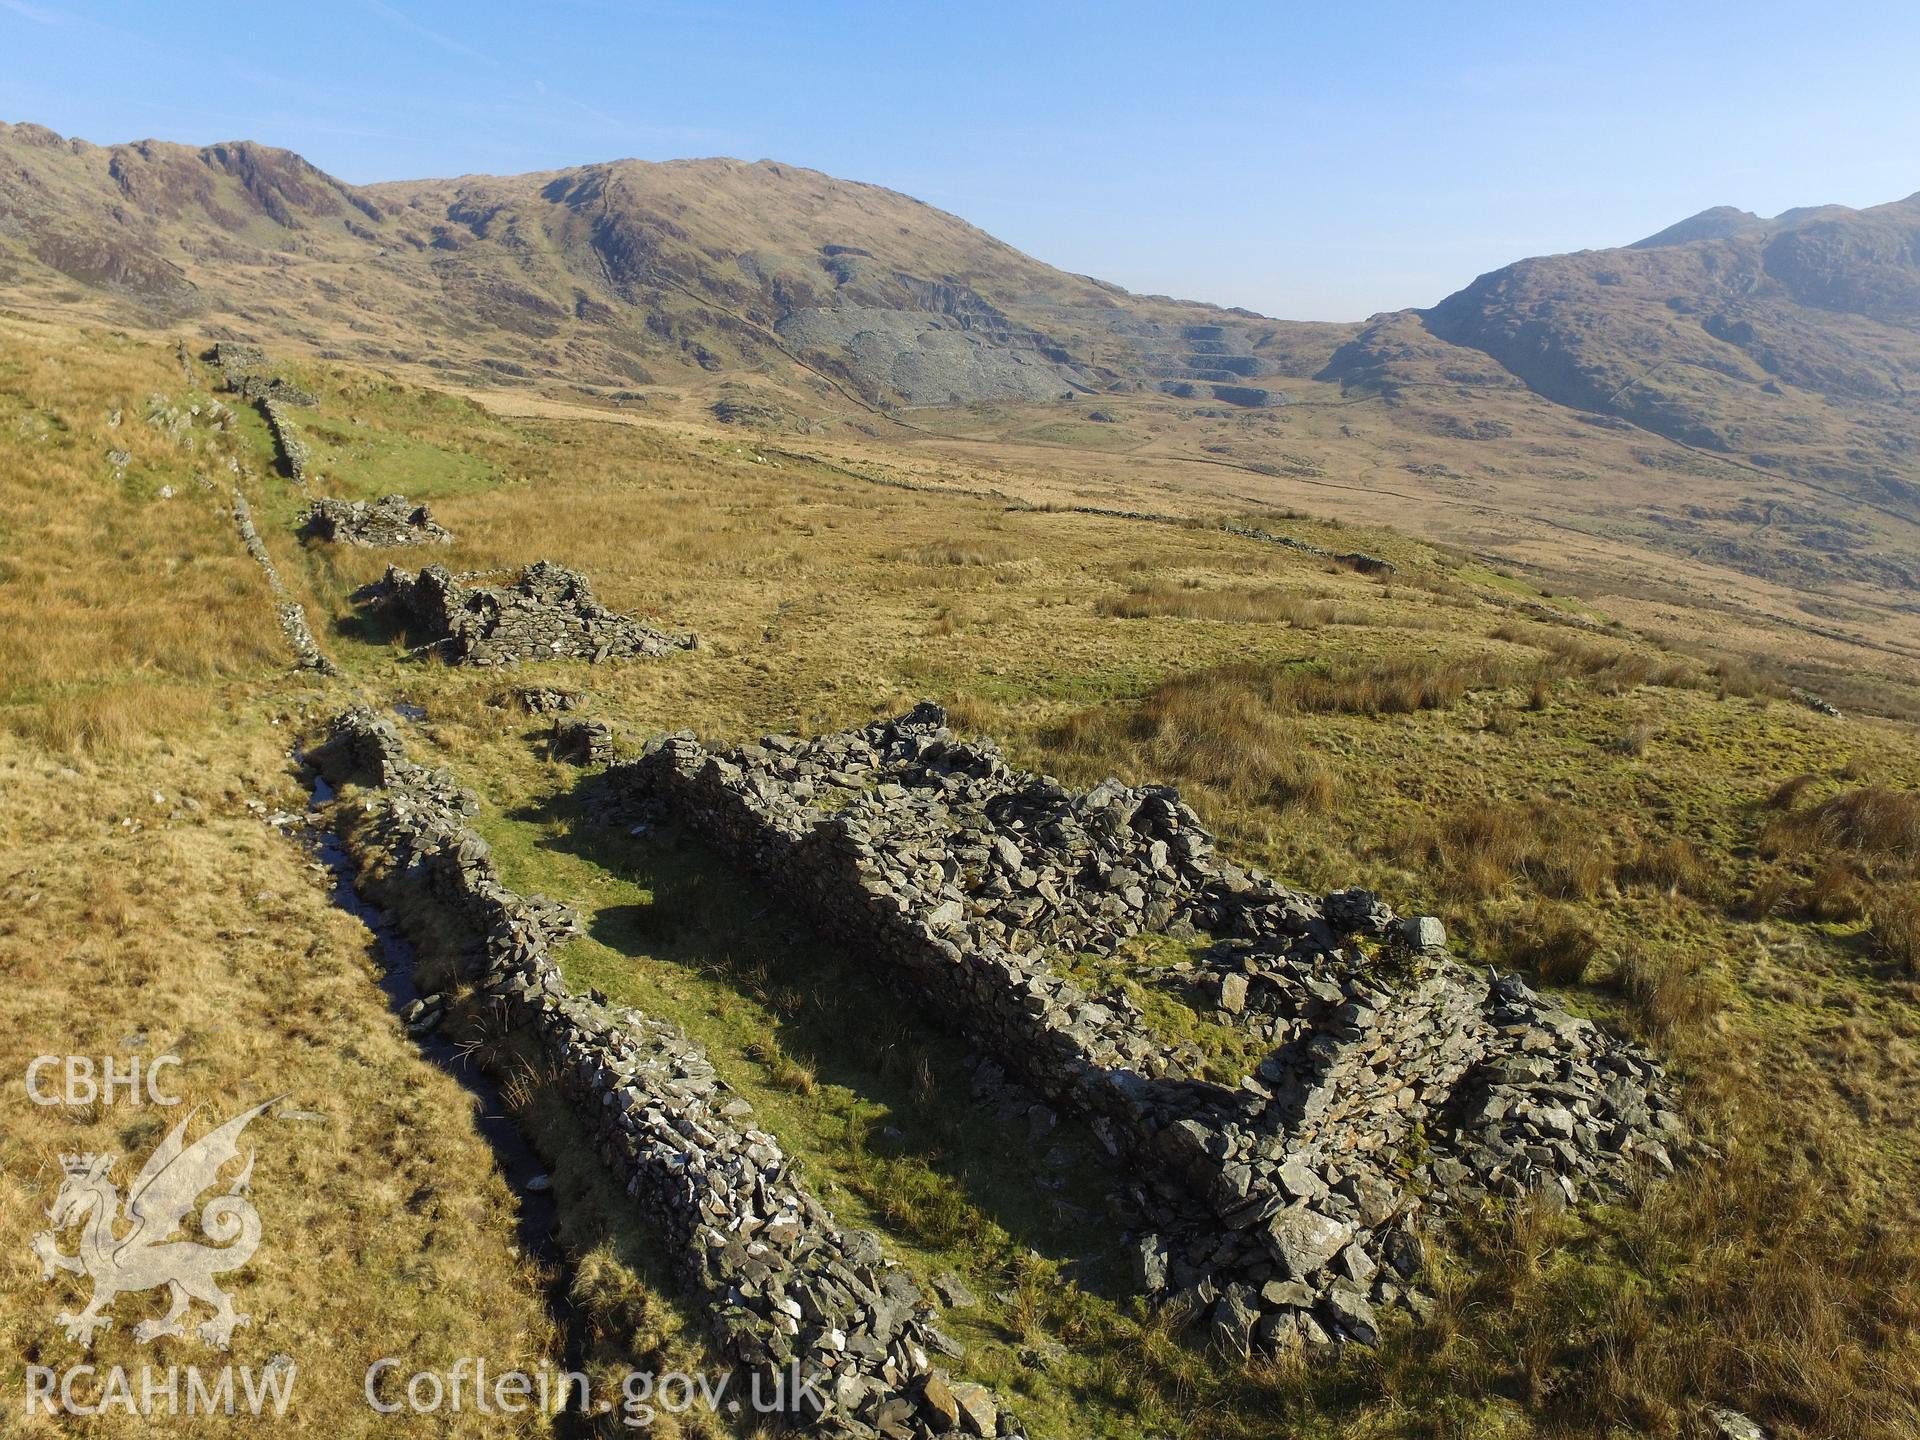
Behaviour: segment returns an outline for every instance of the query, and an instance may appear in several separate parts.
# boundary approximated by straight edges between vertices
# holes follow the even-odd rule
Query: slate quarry
[[[539,560],[502,585],[481,585],[434,565],[415,574],[390,566],[383,579],[357,593],[356,600],[396,616],[408,630],[425,638],[450,664],[500,666],[566,657],[596,662],[610,659],[660,656],[697,645],[694,634],[661,632],[630,616],[614,612],[597,601],[586,578],[576,570]]]
[[[1443,928],[1431,916],[1403,920],[1367,891],[1303,894],[1223,859],[1196,815],[1171,788],[1108,782],[1084,791],[1011,767],[992,743],[960,739],[932,705],[891,720],[806,741],[782,736],[723,751],[675,734],[607,773],[613,813],[672,818],[756,874],[938,1021],[961,1034],[1017,1083],[1088,1120],[1123,1168],[1112,1212],[1127,1227],[1142,1290],[1210,1327],[1214,1342],[1235,1352],[1375,1341],[1382,1305],[1426,1306],[1419,1288],[1423,1227],[1478,1195],[1535,1196],[1555,1207],[1623,1190],[1641,1169],[1664,1174],[1686,1138],[1661,1070],[1647,1055],[1533,993],[1519,978],[1473,969],[1445,953]],[[1072,952],[1109,952],[1142,933],[1187,938],[1195,959],[1175,981],[1180,997],[1210,1021],[1240,1027],[1266,1057],[1233,1084],[1205,1077],[1197,1055],[1157,1034],[1125,992],[1090,993],[1059,963]]]
[[[1020,1422],[984,1387],[950,1378],[928,1358],[942,1343],[935,1307],[870,1232],[843,1230],[796,1177],[777,1139],[754,1125],[751,1104],[729,1090],[703,1052],[676,1026],[569,987],[551,948],[580,928],[573,911],[540,897],[519,895],[502,884],[486,842],[466,822],[479,803],[444,773],[410,762],[394,725],[365,708],[338,716],[311,761],[334,785],[356,784],[340,803],[357,811],[345,829],[363,887],[381,904],[409,895],[436,903],[467,947],[471,979],[507,1025],[533,1036],[609,1169],[667,1248],[679,1283],[705,1308],[718,1351],[751,1374],[799,1376],[804,1385],[786,1389],[789,1420],[829,1440],[925,1440],[951,1436],[1024,1437]]]

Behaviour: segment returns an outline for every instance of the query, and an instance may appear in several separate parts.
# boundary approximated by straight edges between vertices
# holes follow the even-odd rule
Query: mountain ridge
[[[346,185],[291,152],[243,140],[195,149],[152,140],[100,148],[30,125],[0,130],[0,146],[15,160],[0,177],[0,207],[26,242],[13,267],[34,262],[167,319],[249,309],[277,289],[259,269],[313,270],[320,305],[348,334],[376,331],[383,312],[395,312],[413,332],[452,338],[489,330],[491,369],[512,376],[534,356],[551,379],[588,378],[609,385],[651,383],[653,367],[671,363],[711,372],[778,366],[780,353],[877,403],[930,404],[1097,392],[1128,381],[1193,386],[1204,398],[1266,404],[1241,381],[1276,370],[1256,353],[1278,322],[1205,304],[1147,297],[1042,264],[949,213],[898,192],[771,160],[613,161],[526,174]],[[377,270],[409,292],[372,299],[366,277]],[[421,293],[427,280],[458,313]],[[563,335],[562,353],[539,353]]]
[[[1919,585],[1920,469],[1913,456],[1920,349],[1920,196],[1861,211],[1816,206],[1762,222],[1721,206],[1658,232],[1672,241],[1525,259],[1481,276],[1435,305],[1346,324],[1278,320],[1219,306],[1144,295],[1041,263],[958,217],[899,192],[772,160],[613,161],[521,174],[348,185],[290,151],[245,140],[195,148],[154,140],[99,147],[31,124],[0,126],[0,292],[14,303],[252,342],[429,376],[478,393],[520,391],[791,431],[930,437],[977,454],[1035,439],[1106,487],[1121,468],[1149,487],[1181,485],[1249,498],[1300,494],[1287,478],[1390,498],[1414,476],[1432,509],[1404,517],[1538,565],[1559,583],[1606,583],[1590,558],[1574,573],[1538,539],[1517,549],[1512,524],[1523,516],[1537,536],[1591,533],[1816,594],[1816,614],[1909,609]]]

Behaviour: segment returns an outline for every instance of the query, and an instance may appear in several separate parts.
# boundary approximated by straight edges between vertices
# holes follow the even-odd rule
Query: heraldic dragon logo
[[[241,1156],[236,1142],[247,1125],[284,1096],[243,1112],[189,1145],[184,1134],[199,1106],[179,1122],[154,1151],[130,1186],[122,1213],[121,1195],[109,1176],[116,1154],[62,1155],[65,1177],[48,1214],[53,1226],[36,1234],[30,1246],[50,1282],[63,1271],[90,1276],[95,1289],[81,1312],[63,1311],[56,1317],[68,1339],[90,1346],[96,1331],[112,1327],[111,1307],[119,1294],[168,1286],[172,1302],[165,1316],[139,1321],[133,1333],[139,1343],[185,1334],[183,1319],[194,1300],[213,1307],[215,1314],[194,1329],[207,1344],[225,1350],[235,1328],[250,1323],[213,1277],[242,1267],[256,1251],[262,1233],[258,1213],[248,1198],[254,1155],[200,1211],[199,1224],[211,1245],[179,1238],[182,1220],[203,1192],[221,1183],[220,1171]],[[57,1236],[73,1227],[82,1227],[77,1254],[61,1253]]]

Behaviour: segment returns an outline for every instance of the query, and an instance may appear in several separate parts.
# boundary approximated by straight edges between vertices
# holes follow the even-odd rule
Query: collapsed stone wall
[[[303,529],[322,541],[374,548],[451,543],[453,534],[434,520],[426,504],[415,505],[402,495],[392,494],[373,502],[324,497],[315,500],[306,514]]]
[[[697,646],[694,634],[662,632],[598,604],[584,575],[551,562],[538,561],[504,586],[479,586],[434,565],[414,574],[390,566],[382,580],[356,594],[361,603],[393,612],[412,631],[426,636],[451,664],[496,666],[541,659],[576,658],[597,662],[611,658],[660,655]]]
[[[776,1138],[753,1126],[751,1105],[729,1091],[703,1053],[678,1027],[570,988],[550,950],[580,924],[568,909],[539,897],[522,897],[501,883],[486,843],[466,823],[478,803],[445,774],[411,762],[391,723],[363,709],[339,716],[312,760],[332,783],[369,786],[342,802],[361,806],[350,842],[357,857],[377,848],[389,857],[381,890],[422,892],[438,903],[473,943],[473,979],[513,1026],[525,1029],[552,1063],[580,1120],[597,1139],[600,1155],[671,1251],[677,1280],[707,1309],[714,1340],[729,1360],[769,1376],[793,1366],[827,1406],[821,1413],[802,1389],[790,1417],[824,1436],[923,1440],[952,1435],[1020,1437],[1025,1430],[984,1387],[952,1381],[929,1361],[929,1351],[950,1343],[938,1331],[936,1309],[868,1232],[844,1231],[797,1179]]]
[[[1392,562],[1361,552],[1337,552],[1302,540],[1263,529],[1222,520],[1213,527],[1225,533],[1276,545],[1300,553],[1333,560],[1363,574],[1389,577],[1397,571]],[[1067,512],[1171,525],[1186,528],[1196,523],[1190,518],[1164,513],[1085,505],[1057,507]]]
[[[1640,1163],[1667,1169],[1680,1126],[1657,1065],[1636,1050],[1550,1005],[1513,978],[1489,979],[1446,956],[1430,917],[1401,924],[1375,896],[1352,890],[1317,899],[1221,860],[1195,814],[1170,788],[1106,782],[1085,792],[1011,768],[992,744],[960,741],[937,707],[805,743],[787,737],[711,752],[688,735],[669,736],[609,775],[617,804],[666,812],[754,870],[1013,1074],[1058,1105],[1083,1113],[1132,1173],[1127,1192],[1143,1289],[1210,1318],[1216,1340],[1238,1349],[1376,1339],[1376,1304],[1420,1306],[1418,1225],[1476,1193],[1546,1194],[1557,1203],[1624,1186]],[[1124,993],[1093,995],[1056,969],[1051,954],[1110,949],[1141,932],[1225,937],[1202,955],[1192,997],[1275,1047],[1236,1087],[1200,1079],[1191,1057],[1156,1036]],[[1392,940],[1370,956],[1354,936]]]
[[[613,728],[606,722],[578,716],[563,715],[555,720],[550,733],[548,745],[550,758],[582,765],[609,765],[616,759],[616,742]]]
[[[218,342],[214,348],[214,361],[229,389],[255,402],[270,400],[303,408],[317,405],[318,397],[275,372],[265,352],[257,346],[233,342]]]

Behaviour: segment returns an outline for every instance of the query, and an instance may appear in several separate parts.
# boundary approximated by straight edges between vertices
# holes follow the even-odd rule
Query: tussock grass
[[[1635,758],[1643,755],[1657,732],[1650,722],[1642,720],[1632,723],[1604,742],[1604,746],[1610,753],[1629,758]]]
[[[1380,623],[1374,612],[1328,599],[1311,597],[1281,587],[1208,589],[1195,584],[1133,586],[1124,596],[1103,598],[1095,603],[1096,613],[1110,618],[1137,619],[1164,617],[1221,622],[1286,624],[1298,629],[1316,629],[1333,625],[1365,626]]]
[[[1708,672],[1693,661],[1667,653],[1653,654],[1593,639],[1556,627],[1508,622],[1492,630],[1490,638],[1535,647],[1548,653],[1547,672],[1583,677],[1598,694],[1620,695],[1645,685],[1669,688],[1698,688],[1708,683]]]
[[[1694,842],[1682,836],[1671,835],[1661,838],[1642,838],[1618,868],[1619,878],[1624,884],[1645,886],[1672,894],[1706,897],[1714,893],[1718,885],[1716,869]]]
[[[1912,969],[1911,912],[1914,883],[1920,876],[1920,793],[1877,784],[1844,789],[1805,805],[1797,804],[1819,780],[1805,772],[1780,783],[1767,801],[1768,814],[1759,834],[1759,851],[1782,867],[1757,884],[1751,904],[1778,907],[1790,899],[1807,918],[1834,923],[1867,924],[1870,941],[1878,952],[1903,968]]]
[[[1696,956],[1663,947],[1655,947],[1635,941],[1624,946],[1615,961],[1607,982],[1630,1004],[1648,1034],[1662,1038],[1683,1027],[1696,1027],[1720,1008],[1721,995],[1702,971]]]
[[[1614,858],[1583,815],[1564,805],[1538,799],[1518,804],[1480,803],[1465,805],[1432,822],[1407,826],[1393,841],[1402,862],[1420,866],[1431,875],[1444,893],[1464,902],[1492,899],[1522,885],[1534,894],[1560,899],[1593,902],[1614,882]]]
[[[1878,952],[1909,976],[1920,975],[1920,885],[1909,883],[1884,889],[1871,902],[1871,933]]]
[[[263,1366],[277,1353],[297,1363],[293,1405],[273,1433],[349,1437],[430,1432],[371,1413],[361,1395],[365,1366],[384,1354],[401,1358],[403,1370],[444,1369],[459,1357],[484,1354],[527,1369],[560,1352],[539,1269],[519,1248],[515,1199],[495,1168],[462,1085],[423,1060],[384,1001],[369,934],[334,906],[304,853],[245,807],[300,805],[267,711],[249,706],[227,723],[192,718],[106,764],[82,753],[52,760],[17,737],[0,737],[0,949],[0,1069],[9,1079],[0,1130],[0,1246],[23,1258],[51,1203],[62,1151],[113,1152],[122,1192],[169,1127],[201,1103],[190,1137],[277,1093],[289,1097],[246,1131],[263,1243],[245,1268],[221,1280],[253,1322],[235,1333],[230,1354],[210,1360],[196,1341],[138,1345],[133,1324],[164,1309],[164,1292],[124,1293],[114,1307],[116,1322],[85,1356],[58,1336],[54,1315],[83,1301],[91,1284],[70,1274],[49,1285],[30,1262],[0,1272],[0,1351],[16,1363],[123,1365],[137,1382],[141,1365]],[[39,1054],[180,1058],[167,1080],[184,1106],[33,1106],[20,1085],[29,1059]],[[231,1418],[152,1420],[154,1432],[209,1437],[231,1432]],[[9,1436],[65,1434],[65,1422],[27,1420],[17,1393],[3,1428]],[[500,1418],[500,1435],[547,1434],[530,1416]]]
[[[229,435],[214,426],[207,393],[186,391],[171,356],[158,346],[98,345],[77,353],[70,343],[0,321],[0,354],[9,360],[0,413],[0,725],[63,752],[116,753],[192,718],[206,702],[188,688],[259,672],[287,660],[260,574],[238,544],[220,498],[231,484]],[[216,496],[194,478],[209,472],[220,475]]]
[[[1587,975],[1599,957],[1601,942],[1593,927],[1571,906],[1549,902],[1534,902],[1510,922],[1505,931],[1505,952],[1509,959],[1526,967],[1548,984],[1577,986]]]
[[[1017,557],[1013,547],[1003,542],[981,541],[978,537],[965,540],[940,540],[903,548],[894,553],[904,563],[929,567],[990,567],[1009,563]]]
[[[1788,821],[1801,832],[1802,845],[1837,846],[1910,864],[1920,863],[1920,794],[1873,785],[1840,793]]]
[[[1122,711],[1101,708],[1078,713],[1055,727],[1046,738],[1052,749],[1079,762],[1082,768],[1110,767],[1180,778],[1244,802],[1263,801],[1322,813],[1332,808],[1340,793],[1335,773],[1326,761],[1306,747],[1297,729],[1256,688],[1258,673],[1234,667],[1186,677],[1159,687],[1136,707]]]

